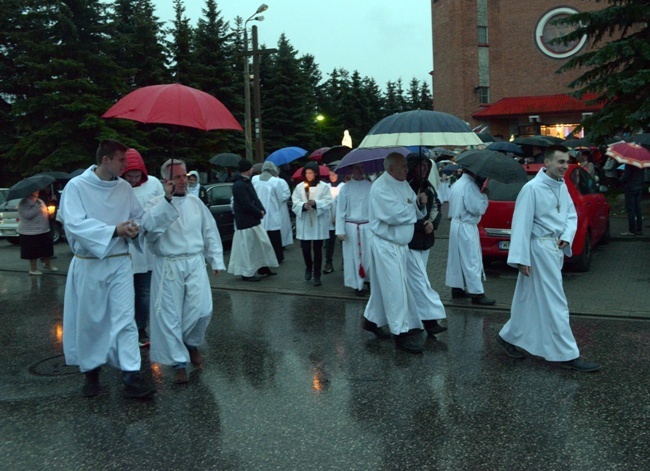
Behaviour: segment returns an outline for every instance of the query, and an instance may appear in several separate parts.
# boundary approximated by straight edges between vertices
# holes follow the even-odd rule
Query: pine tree
[[[592,140],[603,142],[606,138],[624,130],[632,132],[639,130],[649,131],[650,125],[650,32],[650,0],[605,0],[606,6],[600,10],[578,13],[561,20],[560,23],[574,26],[575,30],[557,41],[566,43],[580,40],[585,34],[592,49],[567,61],[557,72],[561,73],[573,69],[587,69],[568,86],[575,89],[574,95],[580,97],[590,93],[597,94],[596,102],[605,103],[602,110],[583,120],[582,124]]]

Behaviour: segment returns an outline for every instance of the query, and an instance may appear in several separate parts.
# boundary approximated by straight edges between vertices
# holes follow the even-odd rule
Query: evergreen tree
[[[570,87],[576,89],[574,96],[581,97],[591,92],[597,95],[596,102],[606,103],[602,110],[587,118],[582,122],[590,138],[600,142],[622,130],[633,132],[640,130],[648,131],[650,127],[650,38],[650,0],[605,0],[606,6],[600,10],[578,13],[568,17],[558,22],[574,26],[575,30],[557,41],[566,43],[579,40],[586,34],[592,49],[569,60],[557,71],[561,73],[573,69],[586,69],[580,77],[570,83]]]
[[[174,4],[175,18],[173,22],[173,26],[167,31],[172,37],[172,41],[167,42],[170,53],[172,75],[175,81],[184,85],[191,86],[193,65],[192,62],[192,52],[193,30],[189,23],[189,19],[185,14],[185,8],[183,4],[183,0],[174,0]]]

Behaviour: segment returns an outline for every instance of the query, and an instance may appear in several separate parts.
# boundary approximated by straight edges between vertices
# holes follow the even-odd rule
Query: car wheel
[[[19,242],[19,237],[9,237],[5,240],[7,240],[13,245],[19,245],[20,241]]]
[[[606,230],[601,239],[600,242],[603,245],[607,245],[610,243],[611,239],[611,231],[610,222],[608,218]]]
[[[62,235],[62,228],[60,224],[56,222],[54,222],[51,226],[51,237],[52,235],[53,244],[57,244],[61,241]]]
[[[578,272],[587,272],[590,270],[590,266],[592,257],[592,253],[591,240],[589,232],[586,233],[582,254],[579,255],[572,258],[573,260],[573,269]]]

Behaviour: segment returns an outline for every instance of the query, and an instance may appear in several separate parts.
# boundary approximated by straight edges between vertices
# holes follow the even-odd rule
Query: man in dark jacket
[[[260,281],[259,275],[271,276],[278,274],[271,271],[270,267],[278,267],[278,262],[267,234],[261,225],[261,221],[265,214],[265,210],[257,195],[252,183],[251,178],[253,171],[253,165],[243,158],[239,163],[239,173],[233,177],[233,209],[236,229],[233,239],[229,264],[227,272],[237,275],[241,275],[244,281]]]
[[[620,179],[624,186],[625,207],[628,219],[628,231],[620,234],[624,236],[638,236],[642,235],[643,219],[641,204],[641,195],[643,187],[644,177],[644,170],[626,163],[623,174]]]
[[[424,156],[414,153],[407,155],[408,169],[407,180],[413,190],[417,195],[425,193],[427,197],[426,216],[416,221],[413,238],[409,244],[409,253],[407,259],[407,268],[409,305],[414,306],[414,311],[411,315],[417,315],[430,337],[431,337],[448,329],[439,324],[438,320],[446,318],[445,310],[438,294],[431,286],[426,269],[429,255],[429,250],[434,244],[435,239],[434,232],[437,228],[441,219],[441,204],[436,192],[428,179],[432,164],[431,160]]]

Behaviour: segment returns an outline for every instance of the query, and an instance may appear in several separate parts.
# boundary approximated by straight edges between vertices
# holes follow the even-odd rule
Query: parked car
[[[571,164],[565,174],[564,179],[578,215],[578,227],[572,246],[573,257],[566,260],[576,271],[589,271],[592,257],[592,250],[598,243],[607,244],[610,238],[610,207],[603,194],[599,192],[599,186],[593,177],[578,165]],[[496,182],[490,182],[489,205],[478,226],[483,257],[486,264],[493,260],[507,259],[510,242],[511,227],[516,197],[522,185],[500,185]],[[543,164],[526,164],[525,168],[529,179],[532,179],[543,166]]]
[[[231,241],[234,234],[234,219],[231,206],[232,188],[233,184],[229,182],[206,185],[206,191],[208,206],[216,222],[222,241]]]
[[[19,245],[19,236],[17,232],[19,218],[17,206],[21,199],[13,199],[0,204],[0,238],[3,238],[15,245]],[[61,218],[50,219],[50,226],[54,245],[59,243],[64,236]],[[48,206],[50,212],[58,213],[57,208],[52,209]]]

